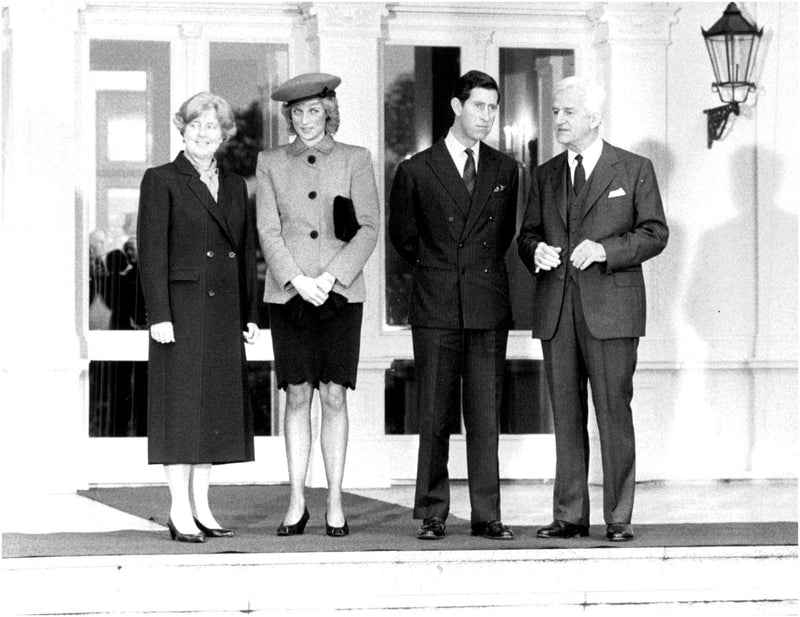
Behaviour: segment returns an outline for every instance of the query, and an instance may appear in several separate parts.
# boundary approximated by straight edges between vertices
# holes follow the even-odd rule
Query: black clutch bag
[[[353,202],[350,198],[337,195],[334,199],[333,208],[334,231],[337,238],[348,243],[354,237],[356,233],[361,227],[356,217]]]
[[[285,305],[289,321],[297,327],[301,329],[305,329],[312,325],[316,317],[319,321],[325,321],[336,315],[340,309],[348,304],[347,298],[331,290],[325,303],[318,307],[316,307],[306,301],[298,294],[292,297]]]

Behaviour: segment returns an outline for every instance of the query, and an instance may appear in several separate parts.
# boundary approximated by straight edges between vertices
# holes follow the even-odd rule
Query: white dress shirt
[[[602,153],[602,148],[603,140],[598,136],[592,144],[579,153],[568,150],[568,161],[572,180],[574,185],[574,176],[577,163],[575,157],[580,153],[583,157],[582,163],[584,168],[586,181],[588,181],[592,172],[598,161]]]

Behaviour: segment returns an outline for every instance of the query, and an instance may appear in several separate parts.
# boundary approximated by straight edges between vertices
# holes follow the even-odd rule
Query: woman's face
[[[308,145],[314,145],[324,137],[327,114],[320,99],[313,99],[296,104],[291,109],[291,116],[294,129],[298,136]]]
[[[197,160],[210,160],[223,141],[221,128],[215,110],[209,108],[185,126],[184,133],[184,139],[187,153]]]

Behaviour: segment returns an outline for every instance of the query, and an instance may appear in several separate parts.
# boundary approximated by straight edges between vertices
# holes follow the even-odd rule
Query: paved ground
[[[656,482],[638,484],[633,523],[710,522],[798,521],[798,486],[796,480],[755,480],[750,481]],[[7,533],[96,532],[124,529],[163,530],[161,526],[127,514],[75,494],[10,498],[4,501],[0,530]],[[552,482],[508,482],[503,484],[501,493],[503,521],[511,525],[536,525],[548,523],[551,519]],[[410,507],[413,503],[414,486],[398,486],[386,489],[353,490],[353,493]],[[451,488],[451,514],[469,520],[468,490],[465,482],[454,482]],[[591,486],[592,524],[602,524],[602,491],[600,486]]]

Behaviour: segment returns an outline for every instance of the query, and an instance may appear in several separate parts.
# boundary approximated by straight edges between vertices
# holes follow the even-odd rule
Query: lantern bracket
[[[740,112],[740,107],[738,102],[731,102],[725,105],[705,110],[703,111],[707,116],[707,145],[710,150],[712,146],[713,141],[720,139],[726,127],[729,116],[732,113],[738,116]]]

